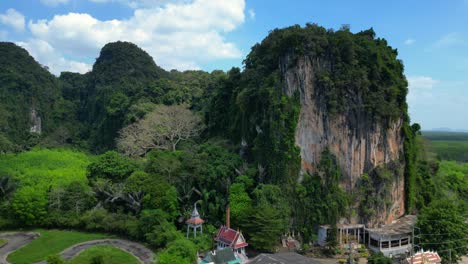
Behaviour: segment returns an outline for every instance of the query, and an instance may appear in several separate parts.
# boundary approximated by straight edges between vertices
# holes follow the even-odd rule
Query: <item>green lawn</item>
[[[34,231],[40,233],[41,236],[24,247],[9,255],[8,261],[13,264],[28,264],[37,262],[46,259],[47,256],[54,254],[58,254],[65,249],[78,243],[86,241],[110,237],[109,235],[92,233],[86,233],[74,231],[46,230],[36,230]]]
[[[110,246],[95,246],[89,248],[85,250],[76,257],[68,262],[71,264],[87,264],[91,263],[91,258],[98,256],[103,256],[103,263],[110,264],[119,264],[123,263],[128,264],[139,264],[138,260],[130,254],[124,251],[114,247]]]
[[[0,239],[0,247],[1,247],[7,243],[8,242],[4,239]]]

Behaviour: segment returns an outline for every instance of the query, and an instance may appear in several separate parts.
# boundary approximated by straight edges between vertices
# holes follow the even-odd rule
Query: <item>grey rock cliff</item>
[[[290,96],[298,92],[300,97],[301,109],[295,136],[295,140],[300,149],[301,159],[301,173],[314,173],[320,161],[322,152],[328,148],[336,157],[342,172],[341,186],[350,193],[356,191],[358,181],[362,174],[370,172],[376,167],[394,162],[398,163],[403,151],[403,139],[401,131],[403,120],[399,119],[390,124],[384,124],[371,118],[369,114],[362,111],[347,111],[343,113],[331,115],[327,111],[326,105],[321,101],[321,92],[315,84],[317,72],[327,69],[328,63],[315,58],[307,57],[302,57],[292,63],[290,57],[286,56],[280,60],[281,73],[284,83],[283,92]],[[391,189],[391,205],[376,209],[377,213],[372,219],[367,220],[367,224],[373,226],[390,222],[404,214],[404,181],[403,172],[394,174]],[[355,223],[363,220],[358,218],[348,220]],[[355,100],[361,100],[357,94]]]

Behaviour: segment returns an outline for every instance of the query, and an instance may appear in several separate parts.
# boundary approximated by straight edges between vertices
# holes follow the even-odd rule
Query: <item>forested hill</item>
[[[30,146],[37,143],[36,139],[39,132],[43,132],[48,133],[54,130],[56,124],[61,114],[59,110],[63,103],[57,79],[31,57],[25,49],[19,47],[12,43],[4,42],[0,42],[0,148],[0,152],[17,150],[19,146]]]
[[[99,152],[114,148],[117,132],[125,126],[141,118],[157,104],[187,104],[198,110],[204,108],[207,103],[207,96],[219,78],[225,75],[222,71],[215,71],[210,74],[202,71],[168,72],[156,65],[152,57],[134,44],[127,42],[114,42],[104,46],[91,72],[84,74],[62,72],[58,79],[39,64],[22,48],[12,43],[1,43],[0,48],[1,58],[0,93],[0,152],[24,150],[36,144],[47,146],[57,146],[69,144]],[[30,117],[33,109],[42,122],[42,133],[29,133],[35,122]]]

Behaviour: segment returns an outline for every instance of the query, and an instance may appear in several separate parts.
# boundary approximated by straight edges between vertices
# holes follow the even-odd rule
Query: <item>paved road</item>
[[[39,236],[39,234],[31,232],[13,232],[11,233],[0,233],[0,238],[5,239],[7,240],[7,244],[0,248],[0,264],[8,264],[7,260],[6,260],[9,254],[14,251],[29,243]]]
[[[145,264],[149,264],[153,263],[154,255],[152,251],[141,244],[126,240],[116,239],[103,239],[101,240],[94,240],[81,243],[64,250],[60,254],[65,260],[69,260],[78,255],[84,250],[90,247],[100,245],[107,245],[115,247],[123,250],[133,255],[138,259],[140,263]],[[36,264],[43,264],[47,262],[43,261]]]

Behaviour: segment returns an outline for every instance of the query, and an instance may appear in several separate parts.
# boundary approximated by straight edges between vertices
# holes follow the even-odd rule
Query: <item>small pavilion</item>
[[[199,229],[201,234],[202,232],[203,234],[203,225],[204,221],[200,216],[199,214],[195,202],[194,207],[191,216],[186,222],[187,226],[187,239],[191,230],[193,230],[194,236],[195,238],[196,236],[198,228]]]

